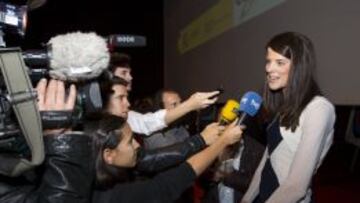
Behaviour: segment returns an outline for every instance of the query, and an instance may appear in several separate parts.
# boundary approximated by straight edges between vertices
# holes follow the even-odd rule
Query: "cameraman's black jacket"
[[[188,138],[184,141],[176,144],[165,147],[150,150],[142,149],[140,150],[136,167],[137,171],[144,173],[156,173],[162,171],[179,164],[186,160],[186,159],[199,151],[204,148],[206,144],[200,134],[197,134]]]
[[[94,175],[93,171],[91,145],[91,138],[82,134],[71,133],[73,134],[49,135],[44,137],[44,141],[46,153],[45,161],[42,167],[44,167],[44,171],[36,184],[24,184],[24,180],[19,182],[12,178],[0,178],[0,202],[3,203],[55,203],[60,202],[73,203],[82,203],[89,202],[90,193]]]

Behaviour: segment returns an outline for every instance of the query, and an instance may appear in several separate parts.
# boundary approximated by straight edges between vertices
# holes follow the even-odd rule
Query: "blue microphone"
[[[251,116],[252,117],[256,115],[260,108],[262,103],[262,97],[258,94],[256,92],[250,91],[246,93],[243,96],[240,101],[240,106],[239,113],[240,117],[237,123],[239,125],[241,125],[247,116]]]

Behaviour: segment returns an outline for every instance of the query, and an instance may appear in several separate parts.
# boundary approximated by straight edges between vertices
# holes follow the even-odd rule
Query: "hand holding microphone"
[[[200,133],[206,144],[206,145],[210,145],[214,143],[219,137],[220,133],[224,131],[225,127],[218,124],[219,123],[214,122],[206,126],[204,130]]]
[[[255,92],[250,91],[246,93],[243,96],[240,101],[239,118],[236,122],[237,125],[244,126],[244,122],[246,118],[255,116],[259,110],[261,106],[262,102],[262,97],[258,94]],[[239,148],[239,153],[241,153],[241,144]]]
[[[245,128],[245,126],[241,126],[237,125],[237,120],[234,120],[234,121],[227,126],[226,126],[224,131],[222,133],[220,137],[226,141],[224,142],[228,144],[226,145],[231,145],[237,142],[241,139],[243,132],[243,131]]]
[[[184,104],[188,105],[188,106],[191,111],[205,108],[213,104],[217,101],[218,97],[216,96],[221,92],[217,91],[212,91],[214,92],[197,92],[191,95],[190,98],[185,101],[184,100]]]

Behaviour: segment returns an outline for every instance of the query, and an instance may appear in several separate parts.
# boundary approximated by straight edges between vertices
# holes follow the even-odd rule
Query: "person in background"
[[[153,149],[170,145],[181,142],[187,139],[190,135],[186,128],[182,122],[181,123],[182,119],[178,119],[181,121],[176,121],[166,128],[157,132],[156,132],[149,136],[143,138],[143,144],[146,149]],[[163,108],[168,110],[176,108],[177,106],[181,104],[181,97],[176,91],[168,89],[164,89],[157,92],[154,99],[154,110],[158,110]]]

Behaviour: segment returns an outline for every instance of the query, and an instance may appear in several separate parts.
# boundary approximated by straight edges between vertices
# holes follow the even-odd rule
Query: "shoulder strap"
[[[24,158],[12,157],[8,157],[8,155],[0,154],[0,160],[5,160],[9,159],[9,162],[10,166],[4,163],[0,164],[0,173],[9,176],[15,176],[19,175],[25,171],[30,169],[37,165],[41,164],[44,159],[44,152],[42,126],[40,116],[37,106],[36,101],[37,96],[35,91],[33,89],[29,77],[27,73],[27,69],[22,58],[21,51],[19,48],[2,48],[0,51],[0,64],[2,79],[6,85],[8,93],[7,98],[13,109],[17,119],[22,135],[15,135],[18,136],[24,136],[31,153],[30,160]]]

